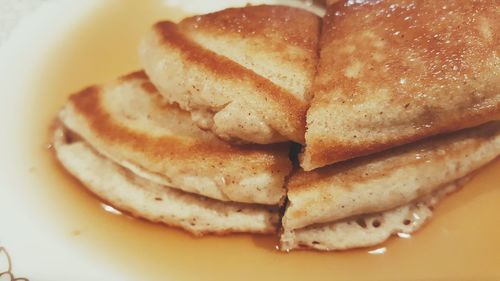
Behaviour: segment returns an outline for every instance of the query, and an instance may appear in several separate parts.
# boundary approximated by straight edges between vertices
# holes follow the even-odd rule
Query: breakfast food
[[[395,234],[408,235],[421,227],[432,215],[434,206],[442,199],[460,188],[478,169],[500,156],[500,57],[498,53],[500,10],[489,1],[451,2],[444,1],[332,1],[320,32],[321,18],[302,9],[282,6],[246,6],[188,18],[178,23],[163,21],[153,25],[139,45],[139,58],[145,70],[132,73],[104,86],[92,86],[72,95],[59,114],[53,135],[54,151],[63,166],[97,196],[118,209],[148,220],[182,228],[196,235],[240,232],[279,234],[281,251],[298,249],[341,250],[375,245]],[[305,144],[302,154],[298,144]]]
[[[100,153],[137,174],[150,180],[170,187],[224,201],[277,205],[283,201],[285,195],[284,181],[291,168],[291,164],[288,158],[288,144],[283,144],[265,147],[257,145],[233,146],[223,142],[209,132],[204,131],[195,126],[187,113],[180,110],[175,106],[163,103],[155,88],[149,81],[143,72],[137,72],[121,78],[115,83],[103,87],[93,86],[71,96],[68,103],[59,114],[59,118],[66,128],[78,134],[92,147]]]
[[[286,250],[301,247],[309,247],[321,249],[341,249],[372,245],[384,241],[393,231],[414,231],[425,219],[419,219],[417,226],[410,222],[406,227],[403,221],[411,218],[412,211],[423,212],[428,217],[431,213],[426,206],[435,204],[437,200],[448,193],[439,191],[445,186],[465,177],[496,158],[500,153],[500,122],[486,124],[482,126],[432,138],[362,158],[355,159],[309,172],[300,171],[292,175],[288,184],[288,206],[282,219],[284,233],[281,238],[282,247]],[[363,220],[366,215],[377,218],[368,220],[379,222],[374,225],[380,236],[371,236],[372,227],[354,224],[346,225],[345,221]],[[395,229],[390,217],[403,218],[397,222],[400,227]],[[312,234],[307,239],[315,243],[304,242],[304,233]],[[403,212],[410,217],[402,217]]]
[[[191,112],[192,119],[202,128],[211,130],[220,137],[230,141],[266,144],[290,140],[300,143],[304,143],[305,115],[310,98],[309,90],[316,70],[317,48],[320,26],[320,17],[301,9],[282,6],[262,6],[228,9],[211,14],[188,18],[177,24],[166,22],[157,23],[147,35],[141,44],[139,54],[145,71],[162,94],[170,102],[175,102],[183,109]]]
[[[261,233],[275,233],[279,222],[279,213],[277,207],[220,201],[178,190],[141,177],[100,154],[83,140],[61,126],[55,130],[53,143],[58,159],[68,171],[78,179],[92,192],[112,206],[129,214],[152,221],[182,228],[195,235],[202,235],[210,233],[223,234],[238,232]]]
[[[160,96],[143,72],[137,72],[119,79],[116,83],[103,87],[93,86],[71,96],[68,103],[59,114],[59,120],[65,129],[79,136],[86,145],[99,155],[94,161],[105,159],[127,169],[128,173],[141,178],[150,185],[161,186],[167,189],[174,189],[218,200],[220,205],[226,202],[235,202],[247,204],[260,204],[262,210],[267,210],[269,205],[277,208],[283,202],[285,194],[284,181],[291,168],[291,164],[288,158],[288,144],[278,144],[265,147],[258,145],[233,146],[223,142],[211,133],[202,130],[193,124],[188,113],[182,111],[175,106],[162,103]],[[82,153],[88,154],[89,149],[81,149]],[[252,205],[251,209],[258,208]]]
[[[285,231],[282,234],[280,240],[280,248],[284,251],[289,251],[295,249],[313,249],[323,251],[343,250],[377,245],[385,241],[392,235],[397,235],[400,237],[408,237],[414,232],[422,227],[426,221],[432,217],[434,206],[442,199],[449,194],[459,189],[469,178],[465,178],[446,185],[435,192],[416,201],[390,210],[370,214],[366,214],[329,223],[319,224],[315,224],[298,229]]]
[[[500,13],[497,1],[412,1],[390,0],[386,1],[341,1],[330,6],[324,19],[320,50],[320,60],[313,90],[314,97],[307,115],[306,147],[300,164],[306,171],[344,160],[365,155],[442,133],[479,125],[500,118]]]

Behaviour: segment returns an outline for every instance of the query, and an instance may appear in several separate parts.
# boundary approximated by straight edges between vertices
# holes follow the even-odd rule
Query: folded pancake
[[[287,230],[282,233],[280,240],[280,249],[284,251],[289,251],[295,249],[305,249],[309,248],[323,251],[342,250],[372,246],[383,242],[388,239],[391,235],[397,235],[403,238],[409,237],[409,235],[419,229],[432,217],[434,206],[441,200],[449,194],[457,190],[468,181],[468,177],[446,185],[437,190],[432,194],[420,199],[416,202],[410,203],[387,211],[357,216],[333,222],[320,224],[314,224],[300,229],[292,230]]]
[[[124,77],[109,85],[90,87],[71,96],[67,104],[58,116],[64,127],[80,136],[86,143],[100,154],[141,177],[158,184],[223,201],[272,205],[280,205],[285,196],[284,180],[291,170],[291,164],[288,156],[289,144],[263,146],[259,145],[234,146],[223,142],[210,132],[204,131],[194,125],[188,113],[180,110],[175,106],[166,104],[143,72],[137,72]]]
[[[320,28],[320,17],[301,9],[283,6],[268,6],[264,5],[233,8],[210,14],[188,18],[177,24],[170,22],[158,22],[144,38],[139,49],[139,55],[145,71],[162,94],[169,102],[179,104],[182,109],[189,111],[196,124],[202,128],[211,130],[217,135],[225,140],[266,144],[292,140],[300,143],[304,143],[305,115],[310,99],[310,88],[316,68],[317,58],[317,46]]]
[[[364,157],[329,166],[309,172],[299,171],[291,176],[288,186],[288,197],[289,203],[282,220],[284,231],[283,243],[293,248],[298,246],[290,242],[292,232],[306,228],[311,225],[337,222],[358,216],[383,212],[409,204],[406,208],[414,208],[416,202],[438,191],[444,186],[468,175],[494,159],[500,154],[500,122],[493,122],[474,128],[467,129],[446,135],[440,135],[422,141]],[[337,249],[336,243],[327,244],[329,249]],[[367,241],[358,241],[360,246],[366,246]],[[351,241],[349,245],[357,246]],[[340,243],[339,248],[343,248]]]
[[[301,161],[302,167],[307,171],[333,163],[383,150],[438,134],[475,126],[494,120],[498,120],[500,116],[500,8],[497,1],[449,1],[445,0],[425,1],[388,0],[384,1],[342,1],[329,6],[323,25],[318,72],[313,88],[314,97],[307,115],[306,149]]]
[[[223,234],[233,232],[275,233],[279,219],[278,210],[274,207],[220,201],[181,191],[155,183],[136,175],[100,154],[79,137],[60,126],[55,131],[53,144],[57,157],[66,169],[83,183],[92,192],[115,207],[138,217],[182,228],[196,235],[210,233]]]

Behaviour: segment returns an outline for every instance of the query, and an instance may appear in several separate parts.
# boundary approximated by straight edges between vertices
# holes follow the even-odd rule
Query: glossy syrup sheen
[[[500,280],[500,161],[490,164],[459,192],[444,200],[436,209],[434,218],[420,231],[410,238],[394,238],[379,247],[341,252],[323,253],[304,251],[281,253],[275,249],[276,238],[246,235],[194,238],[185,232],[121,215],[103,204],[61,168],[47,147],[49,136],[47,130],[58,110],[70,94],[89,84],[100,83],[111,80],[117,76],[139,68],[136,50],[138,41],[148,26],[160,19],[178,20],[185,14],[180,11],[169,9],[156,0],[144,1],[109,1],[83,22],[53,50],[36,86],[38,94],[33,101],[33,121],[30,125],[33,133],[30,150],[38,162],[37,174],[41,175],[39,196],[53,212],[58,224],[56,231],[61,231],[73,243],[87,250],[106,267],[111,267],[121,271],[132,280],[162,280],[167,276],[175,280],[238,280],[244,279],[261,280],[374,280]]]

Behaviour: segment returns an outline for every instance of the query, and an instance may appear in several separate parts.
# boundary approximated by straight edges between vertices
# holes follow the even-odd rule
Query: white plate
[[[15,277],[28,277],[32,280],[62,280],[68,277],[73,280],[95,280],[99,278],[111,280],[124,280],[119,271],[96,264],[94,259],[72,244],[58,232],[52,230],[56,222],[51,220],[51,215],[36,197],[37,193],[31,192],[37,187],[36,178],[29,170],[33,168],[33,160],[27,155],[26,142],[24,141],[26,124],[30,115],[26,106],[36,93],[29,84],[35,79],[44,57],[71,28],[98,6],[99,1],[47,1],[20,23],[0,49],[0,97],[2,104],[0,115],[1,138],[0,155],[0,245],[10,253],[11,271]],[[8,268],[5,250],[0,252],[0,272],[5,272]]]

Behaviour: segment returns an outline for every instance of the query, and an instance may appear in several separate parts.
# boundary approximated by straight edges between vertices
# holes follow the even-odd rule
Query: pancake
[[[373,153],[438,134],[476,126],[500,118],[500,6],[498,1],[450,1],[444,0],[424,1],[388,0],[384,1],[341,1],[330,6],[323,21],[323,30],[320,42],[320,58],[317,75],[313,87],[314,96],[307,114],[306,148],[300,165],[307,171],[333,163]]]
[[[166,104],[143,72],[137,72],[124,77],[109,85],[89,87],[71,96],[68,102],[58,116],[64,127],[80,136],[86,143],[100,154],[137,175],[158,184],[223,201],[277,205],[281,204],[285,196],[284,179],[290,173],[291,165],[288,155],[289,144],[281,144],[265,146],[259,145],[236,146],[225,143],[211,133],[202,130],[194,125],[188,113],[181,110],[175,106]]]
[[[300,229],[292,230],[288,230],[282,233],[280,239],[280,249],[284,251],[289,251],[295,249],[314,249],[323,251],[344,250],[356,248],[373,246],[383,242],[393,235],[397,235],[404,238],[421,228],[432,216],[435,205],[446,196],[451,193],[458,190],[461,186],[467,182],[468,176],[455,182],[449,184],[437,190],[432,194],[425,197],[419,200],[384,212],[361,215],[329,223],[311,225]]]
[[[310,99],[310,89],[316,69],[317,59],[317,46],[320,28],[320,17],[301,9],[283,6],[268,6],[264,5],[228,9],[215,13],[188,18],[177,24],[168,21],[157,23],[144,38],[139,49],[139,56],[146,72],[161,93],[169,102],[178,104],[183,109],[189,111],[196,124],[202,128],[210,130],[223,139],[234,142],[247,142],[263,144],[275,143],[290,140],[304,144],[305,122],[305,115]]]
[[[372,155],[329,166],[309,172],[299,170],[290,177],[288,185],[288,206],[282,219],[283,226],[285,233],[317,224],[330,223],[361,215],[383,212],[409,204],[436,192],[445,185],[468,175],[496,158],[500,153],[500,122],[493,122],[481,126],[443,135],[436,136],[422,141]],[[334,249],[336,246],[329,244],[328,248]]]
[[[285,228],[298,228],[306,226],[312,223],[321,223],[361,214],[383,211],[408,203],[432,192],[442,185],[465,176],[496,158],[500,153],[500,122],[486,124],[476,128],[467,129],[446,135],[442,135],[404,146],[369,156],[332,165],[309,172],[299,170],[290,177],[288,185],[288,194],[289,205],[283,218],[283,224]]]
[[[118,209],[128,212],[134,216],[144,218],[148,220],[182,228],[196,235],[211,233],[220,234],[235,232],[274,233],[279,220],[278,209],[267,206],[218,201],[201,196],[185,192],[155,183],[136,175],[100,154],[80,138],[76,137],[59,125],[55,130],[53,144],[57,157],[64,167],[84,184],[88,189],[99,197]]]

